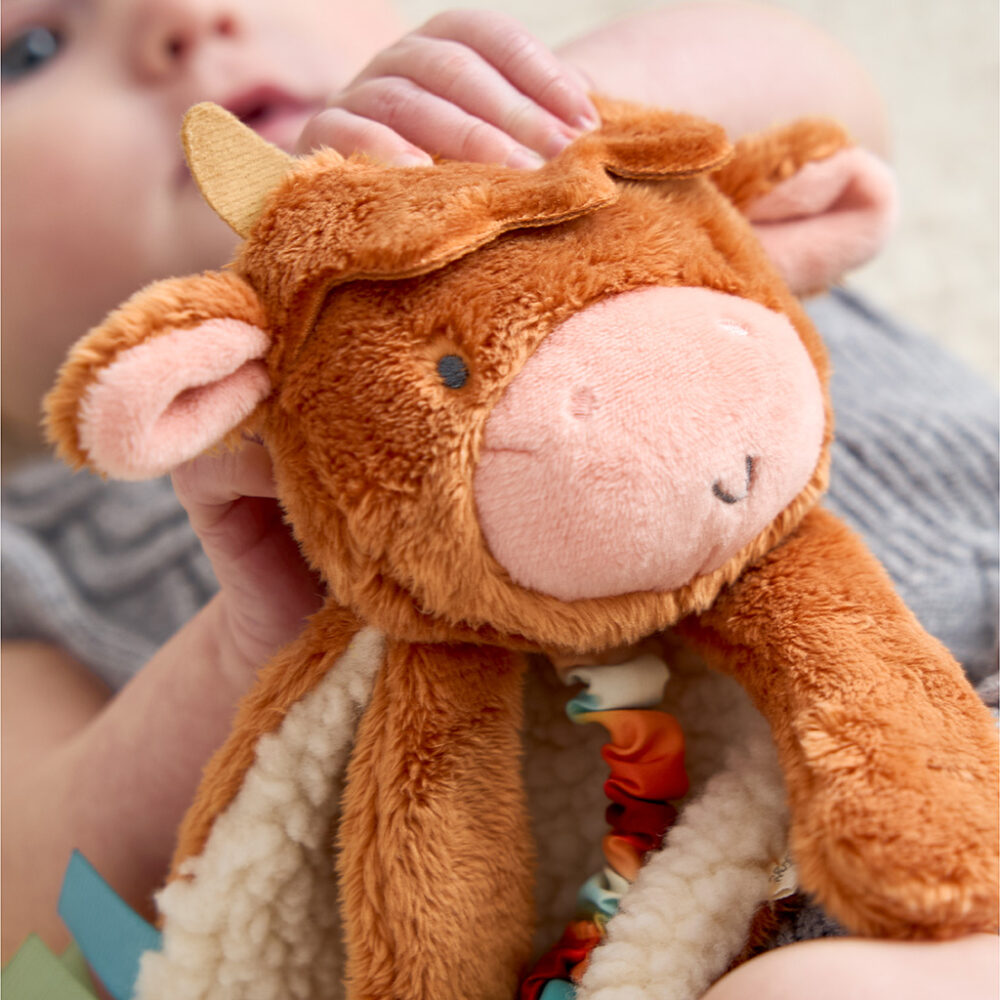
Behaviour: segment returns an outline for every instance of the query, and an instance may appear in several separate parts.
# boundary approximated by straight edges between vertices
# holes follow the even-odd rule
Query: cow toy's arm
[[[831,514],[816,509],[793,536],[723,594],[709,611],[680,623],[679,630],[715,665],[739,679],[770,723],[786,777],[792,815],[792,844],[802,884],[853,932],[901,938],[938,938],[997,928],[997,741],[991,718],[949,653],[923,630],[894,591],[889,578],[859,539]]]

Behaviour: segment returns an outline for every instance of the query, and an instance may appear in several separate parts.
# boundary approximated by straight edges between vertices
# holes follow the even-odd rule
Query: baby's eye
[[[56,55],[65,44],[65,35],[58,29],[40,26],[33,26],[21,32],[3,46],[0,56],[0,75],[4,81],[16,80],[40,69]]]

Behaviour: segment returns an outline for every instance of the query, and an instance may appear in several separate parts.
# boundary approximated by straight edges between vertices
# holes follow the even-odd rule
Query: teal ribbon
[[[578,694],[567,703],[565,710],[571,721],[576,722],[580,721],[579,716],[601,710],[601,705],[599,699],[588,691],[584,690]]]
[[[565,980],[553,979],[555,980],[549,980],[539,997],[539,1000],[575,1000],[576,995],[576,991],[575,987],[572,983]]]
[[[589,878],[580,889],[577,899],[578,908],[587,915],[601,914],[608,921],[617,911],[621,897],[621,893],[607,887],[603,871]]]
[[[57,911],[72,934],[88,963],[114,1000],[132,1000],[141,956],[145,951],[160,951],[162,946],[162,935],[126,904],[104,880],[80,852],[74,850],[65,874]]]

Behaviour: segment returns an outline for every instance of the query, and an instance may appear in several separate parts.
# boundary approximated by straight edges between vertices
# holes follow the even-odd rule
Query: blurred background
[[[772,5],[791,10],[817,24],[845,45],[870,73],[887,101],[893,137],[892,161],[900,184],[902,215],[895,237],[879,259],[850,277],[848,284],[863,291],[874,303],[945,344],[995,384],[1000,380],[998,268],[998,188],[998,117],[998,40],[1000,4],[995,0],[774,0]],[[514,15],[551,46],[564,42],[609,19],[657,5],[634,0],[488,0],[482,3],[453,3],[448,6],[489,7]],[[442,8],[442,0],[399,0],[398,5],[414,26]]]

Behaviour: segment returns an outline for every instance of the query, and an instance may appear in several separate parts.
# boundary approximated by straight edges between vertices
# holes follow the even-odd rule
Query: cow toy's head
[[[460,163],[396,169],[323,150],[301,161],[288,158],[213,105],[192,109],[184,130],[189,162],[207,200],[246,239],[230,270],[157,283],[138,294],[77,346],[48,402],[49,426],[67,458],[121,479],[155,476],[223,441],[258,435],[273,456],[280,498],[307,557],[328,582],[333,599],[399,637],[497,639],[528,647],[595,649],[634,640],[710,604],[719,590],[792,530],[826,486],[831,426],[824,348],[793,294],[817,289],[876,250],[888,226],[892,188],[885,169],[828,122],[801,122],[730,146],[720,128],[689,116],[602,102],[604,125],[535,172]]]

